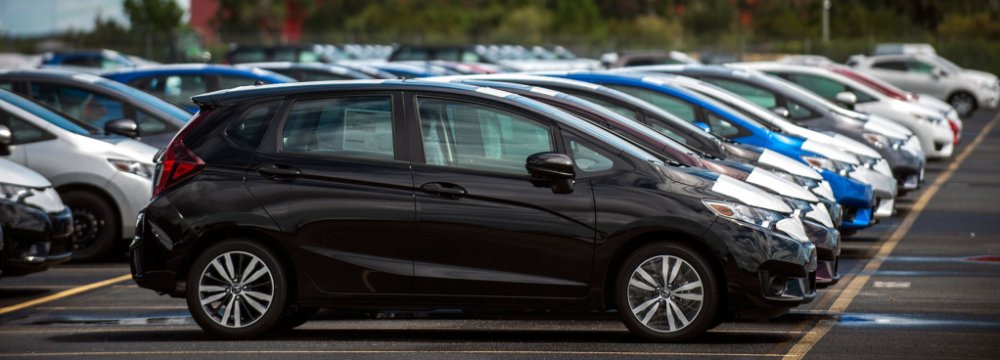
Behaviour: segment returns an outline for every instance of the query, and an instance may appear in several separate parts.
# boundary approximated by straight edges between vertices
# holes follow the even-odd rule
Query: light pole
[[[822,27],[822,40],[824,44],[829,43],[829,10],[831,6],[831,0],[823,0]]]

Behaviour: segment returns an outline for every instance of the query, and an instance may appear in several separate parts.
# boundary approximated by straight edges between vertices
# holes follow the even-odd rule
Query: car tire
[[[975,96],[965,91],[959,91],[949,96],[948,103],[956,110],[960,117],[966,118],[972,115],[977,108],[977,102]]]
[[[694,339],[718,323],[721,292],[717,276],[703,255],[687,246],[668,242],[659,242],[643,246],[633,252],[623,261],[615,281],[615,301],[621,320],[632,333],[642,339],[655,342],[682,342]]]
[[[235,239],[225,241],[211,246],[202,252],[193,263],[188,274],[186,294],[188,307],[194,319],[204,331],[214,336],[227,339],[247,339],[261,336],[277,328],[288,308],[288,278],[281,262],[273,251],[254,241]]]
[[[59,194],[65,205],[71,209],[72,213],[74,232],[71,239],[72,257],[74,261],[90,262],[101,260],[112,250],[118,237],[118,232],[121,228],[119,219],[112,205],[103,197],[87,190],[72,190]]]

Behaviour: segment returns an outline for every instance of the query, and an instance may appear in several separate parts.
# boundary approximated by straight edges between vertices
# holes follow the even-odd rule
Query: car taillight
[[[160,173],[156,181],[152,196],[155,197],[172,186],[182,181],[195,175],[203,169],[205,164],[200,158],[184,145],[182,141],[174,140],[168,147],[163,154]]]
[[[953,133],[953,144],[958,144],[960,140],[961,136],[960,130],[956,121],[952,119],[948,118],[948,122]]]
[[[196,175],[205,167],[205,162],[186,146],[183,141],[186,136],[206,118],[209,112],[204,110],[196,114],[188,124],[178,132],[165,149],[161,151],[159,156],[160,170],[155,180],[154,187],[152,194],[154,198],[177,183]]]

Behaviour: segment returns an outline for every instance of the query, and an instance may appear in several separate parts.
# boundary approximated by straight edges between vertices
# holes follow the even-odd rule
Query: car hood
[[[764,149],[757,161],[761,165],[779,170],[784,171],[790,174],[816,180],[823,180],[822,176],[816,171],[807,165],[801,162],[769,149]]]
[[[794,126],[789,126],[784,130],[792,134],[806,139],[824,144],[835,146],[836,148],[844,150],[850,153],[876,158],[881,157],[877,151],[860,143],[853,141],[844,141],[851,139],[839,134],[826,134],[802,127]]]
[[[116,138],[112,139],[104,139],[102,140],[115,146],[113,148],[108,150],[108,156],[119,156],[125,159],[139,161],[145,163],[153,163],[153,159],[158,149],[144,143],[127,138]]]
[[[994,82],[998,81],[998,77],[991,73],[977,70],[967,69],[962,69],[962,75],[968,77],[975,79],[984,79],[988,81]]]
[[[953,107],[946,102],[929,95],[923,94],[917,94],[916,99],[912,101],[917,104],[926,108],[936,111],[949,118],[957,117],[957,113]]]
[[[0,183],[15,185],[38,189],[52,187],[51,183],[44,177],[36,172],[16,163],[6,159],[0,158]]]
[[[864,125],[862,129],[883,135],[891,138],[904,140],[913,134],[911,130],[887,119],[876,115],[871,115],[866,123]]]

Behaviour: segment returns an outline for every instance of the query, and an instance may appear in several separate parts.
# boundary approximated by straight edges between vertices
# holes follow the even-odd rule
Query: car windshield
[[[648,139],[652,139],[661,145],[665,145],[677,151],[693,155],[700,154],[704,155],[700,151],[694,150],[668,137],[662,133],[639,123],[638,122],[606,108],[589,101],[573,96],[564,94],[559,94],[565,99],[588,109],[605,117],[610,119],[612,125],[620,127],[625,127],[643,136]]]
[[[587,121],[564,112],[552,106],[520,96],[515,95],[507,98],[541,112],[542,112],[572,126],[576,130],[580,131],[630,155],[635,157],[652,163],[659,164],[664,163],[655,156],[640,148],[635,145],[609,133],[605,130]]]
[[[705,83],[695,83],[681,85],[707,97],[733,107],[742,114],[762,123],[767,123],[767,127],[773,131],[779,130],[777,123],[789,126],[799,126],[792,122],[776,114],[754,102],[711,84]]]
[[[67,131],[81,135],[89,136],[97,132],[97,129],[82,122],[77,122],[59,114],[48,108],[35,102],[9,92],[5,90],[0,90],[0,100],[6,101],[17,107],[26,111],[54,125]]]
[[[130,98],[137,102],[146,104],[174,118],[183,122],[187,122],[191,118],[191,114],[184,110],[160,98],[145,92],[111,80],[99,80],[95,84],[107,88],[126,95]]]

